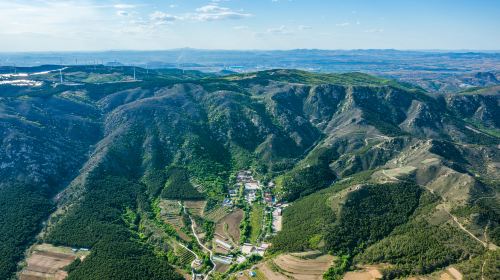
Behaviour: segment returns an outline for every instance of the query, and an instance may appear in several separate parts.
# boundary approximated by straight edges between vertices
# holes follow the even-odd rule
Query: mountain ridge
[[[123,234],[126,227],[122,222],[109,222],[120,218],[122,212],[130,210],[140,217],[130,236],[134,248],[144,243],[141,254],[155,264],[163,257],[149,254],[161,246],[154,236],[144,237],[145,229],[153,231],[153,200],[158,197],[169,177],[166,170],[173,167],[185,169],[193,185],[216,207],[224,197],[232,173],[251,166],[264,182],[276,180],[276,197],[290,201],[307,201],[309,195],[328,190],[347,178],[368,172],[372,173],[361,182],[381,187],[392,193],[391,188],[400,189],[399,180],[410,181],[447,202],[441,206],[452,210],[471,206],[471,201],[492,190],[496,195],[499,170],[496,149],[500,142],[498,116],[499,95],[473,94],[433,96],[418,88],[360,73],[342,74],[317,74],[293,70],[274,70],[218,77],[194,73],[147,72],[143,69],[136,69],[143,80],[130,80],[132,68],[114,69],[100,67],[89,83],[92,70],[70,67],[64,70],[64,77],[77,85],[55,85],[58,73],[48,73],[37,78],[47,83],[40,88],[6,87],[7,93],[1,100],[4,147],[1,159],[3,177],[13,181],[45,183],[50,195],[44,196],[47,203],[70,180],[69,186],[56,196],[57,211],[53,213],[39,240],[65,245],[93,247],[125,262],[134,263],[125,253],[119,256],[102,242]],[[93,252],[69,277],[109,277],[113,272],[99,265],[99,254]],[[411,211],[392,225],[397,228],[411,222],[413,213],[428,204],[415,202],[430,194],[422,194],[417,198],[405,197]],[[106,215],[101,216],[90,213],[89,199],[93,199]],[[16,138],[24,133],[26,139],[48,139],[41,145],[36,141],[16,145]],[[121,195],[109,198],[99,184],[107,186]],[[495,213],[494,204],[479,207],[481,213]],[[26,175],[18,171],[30,166],[29,161],[37,162]],[[484,226],[484,221],[473,221],[468,225],[475,228]],[[484,218],[496,228],[500,228],[500,222],[490,218]],[[105,80],[111,77],[117,81],[96,85],[94,81]],[[377,237],[377,241],[391,235],[388,231]],[[362,254],[365,248],[352,248],[348,249]],[[39,154],[29,151],[46,146]],[[461,188],[453,187],[457,182],[466,182]],[[161,273],[170,274],[170,268],[164,267]],[[127,186],[122,190],[115,189],[116,184]],[[19,160],[12,161],[11,150]],[[285,219],[284,232],[290,232]],[[54,161],[58,162],[56,167],[47,164]],[[150,268],[154,278],[157,270]],[[331,238],[331,233],[326,232],[325,238]],[[23,242],[33,242],[31,236]],[[457,256],[455,263],[464,260]],[[58,156],[46,158],[42,154]],[[370,206],[371,200],[362,200]],[[328,248],[337,251],[336,245]],[[409,273],[406,267],[401,274]],[[276,251],[288,249],[276,247]]]

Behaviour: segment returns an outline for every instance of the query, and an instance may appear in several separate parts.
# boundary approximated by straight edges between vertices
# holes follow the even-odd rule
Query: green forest
[[[449,265],[472,257],[477,256],[483,252],[483,248],[476,242],[457,228],[447,223],[437,224],[430,223],[428,219],[429,212],[436,206],[437,198],[429,193],[424,193],[420,199],[419,206],[409,222],[397,227],[385,238],[376,244],[367,248],[364,252],[357,257],[357,261],[364,263],[391,263],[395,266],[384,270],[384,275],[391,279],[412,274],[426,274]]]
[[[168,199],[187,200],[195,200],[204,199],[204,195],[197,190],[190,181],[187,170],[182,168],[177,168],[173,167],[175,168],[170,168],[167,172],[167,176],[168,178],[165,184],[165,186],[161,193],[161,197]]]
[[[144,243],[140,242],[136,232],[130,230],[130,226],[122,218],[129,209],[136,209],[148,204],[144,185],[130,181],[122,177],[108,177],[98,179],[90,178],[87,186],[87,191],[80,202],[70,210],[61,220],[56,223],[44,241],[57,245],[84,247],[91,249],[91,254],[77,266],[73,267],[69,279],[182,279],[168,263],[166,258],[154,254],[153,249]]]
[[[34,241],[34,236],[40,231],[42,224],[54,207],[48,198],[49,194],[37,186],[18,184],[10,185],[3,189],[0,196],[0,257],[0,279],[8,279],[12,272],[16,271],[16,263],[23,257],[24,249]]]
[[[188,273],[192,256],[178,248],[179,241],[203,256],[205,264],[211,263],[192,235],[191,221],[182,209],[182,201],[195,200],[205,208],[187,206],[205,240],[216,238],[224,215],[230,212],[228,190],[244,190],[243,178],[237,179],[238,171],[247,170],[265,186],[254,204],[246,203],[242,192],[236,197],[234,205],[245,210],[238,242],[271,243],[270,258],[278,254],[314,250],[335,256],[335,264],[326,272],[327,279],[339,279],[345,272],[363,264],[387,263],[383,277],[394,278],[435,272],[450,265],[461,265],[464,272],[474,276],[485,259],[495,262],[499,256],[486,251],[452,222],[438,205],[450,206],[449,211],[480,237],[498,245],[500,238],[499,186],[496,172],[498,137],[484,130],[498,131],[498,99],[490,95],[428,95],[420,88],[360,73],[326,74],[292,70],[272,70],[223,76],[192,71],[137,69],[139,76],[150,70],[151,76],[141,80],[130,80],[134,67],[109,67],[101,65],[92,70],[83,66],[64,68],[67,81],[77,85],[54,85],[58,72],[34,76],[45,80],[43,86],[26,89],[6,87],[0,107],[9,114],[1,115],[0,133],[5,136],[0,173],[7,178],[0,185],[0,279],[8,279],[16,272],[27,248],[36,242],[90,249],[88,258],[68,267],[70,279],[181,279],[175,269]],[[261,204],[269,192],[278,203],[284,203],[282,231],[272,235],[272,206]],[[243,263],[240,267],[251,268],[254,260]],[[14,184],[10,182],[31,181],[37,184]],[[484,266],[492,276],[494,268]]]
[[[381,239],[391,232],[397,226],[406,223],[418,204],[421,190],[418,186],[408,183],[390,183],[392,184],[368,185],[364,186],[357,191],[349,193],[345,199],[337,219],[334,223],[328,226],[325,238],[327,250],[336,254],[355,254],[361,251],[365,247]]]
[[[418,204],[420,188],[412,184],[400,183],[393,184],[367,185],[357,191],[350,193],[345,199],[339,214],[336,214],[328,204],[328,198],[334,193],[344,189],[345,185],[339,184],[311,195],[299,200],[291,207],[284,211],[283,231],[278,234],[273,240],[273,251],[300,251],[308,249],[319,249],[314,248],[318,238],[324,239],[325,243],[323,250],[337,254],[355,254],[368,245],[379,240],[389,233],[396,226],[406,222]]]

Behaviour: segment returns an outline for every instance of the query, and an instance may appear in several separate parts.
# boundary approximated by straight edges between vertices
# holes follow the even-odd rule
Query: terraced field
[[[284,254],[286,255],[281,255],[274,259],[258,265],[256,272],[260,279],[279,280],[293,279],[300,280],[319,280],[323,279],[323,275],[331,265],[333,261],[333,256],[328,255],[312,256],[303,255],[301,256],[290,254]]]
[[[186,208],[191,214],[196,216],[203,217],[204,211],[204,209],[206,205],[206,201],[184,201],[184,204]]]
[[[219,221],[226,216],[229,211],[229,209],[225,207],[218,207],[214,209],[213,209],[210,211],[206,213],[205,212],[204,218],[210,220],[214,222],[218,222]]]
[[[32,248],[32,252],[26,261],[27,265],[19,275],[19,279],[24,280],[35,280],[52,279],[61,280],[67,278],[67,273],[63,268],[70,264],[76,259],[79,258],[82,260],[88,255],[89,251],[82,251],[74,252],[68,247],[58,247],[47,244],[40,244],[42,245],[37,245]]]
[[[365,266],[359,270],[347,272],[344,276],[343,280],[371,280],[382,279],[382,275],[380,271],[381,267],[372,265],[373,266]]]
[[[177,233],[182,239],[186,241],[190,241],[192,239],[185,233],[181,229],[185,226],[181,214],[182,208],[177,200],[161,200],[158,205],[161,210],[160,215],[163,221],[171,225],[175,228]]]
[[[192,262],[195,258],[195,255],[183,247],[177,244],[175,244],[175,253],[179,258],[179,259],[183,266],[190,266]]]
[[[230,213],[226,215],[221,219],[217,222],[216,229],[216,235],[219,236],[224,237],[225,240],[231,240],[235,244],[239,243],[240,237],[240,229],[239,227],[244,215],[244,211],[240,209],[236,209]]]
[[[159,204],[159,206],[161,210],[160,214],[163,220],[177,228],[182,228],[183,224],[181,216],[181,207],[176,200],[161,200]]]

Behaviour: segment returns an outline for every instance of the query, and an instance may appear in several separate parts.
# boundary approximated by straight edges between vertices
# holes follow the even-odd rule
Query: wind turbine
[[[63,84],[63,78],[62,73],[62,69],[59,69],[60,75],[60,84]]]

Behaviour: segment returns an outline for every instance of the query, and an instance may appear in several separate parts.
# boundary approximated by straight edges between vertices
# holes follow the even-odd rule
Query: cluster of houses
[[[236,184],[228,191],[229,198],[224,199],[223,204],[224,207],[233,207],[240,194],[240,189],[242,189],[244,198],[250,205],[255,202],[262,191],[261,183],[253,178],[251,171],[247,170],[243,170],[238,172],[236,180]],[[272,197],[269,191],[268,196],[268,201],[272,201]]]
[[[252,177],[252,172],[248,170],[244,170],[237,173],[237,180],[236,187],[239,188],[243,185],[243,192],[245,200],[250,204],[251,204],[257,200],[257,196],[261,189],[261,186],[259,181],[255,180],[253,176]]]
[[[270,244],[268,243],[262,243],[258,246],[249,243],[245,243],[240,247],[241,255],[233,256],[232,254],[228,255],[223,255],[219,254],[214,256],[213,260],[219,263],[225,264],[229,265],[235,262],[238,263],[242,263],[247,260],[248,257],[255,254],[262,256],[264,256],[266,250],[269,248]],[[222,244],[226,242],[221,243],[216,240],[217,244],[221,246],[226,246],[228,249],[233,247],[227,246],[228,244]]]
[[[268,183],[267,188],[266,187],[263,191],[264,202],[269,206],[273,206],[275,203],[276,202],[274,197],[271,192],[271,191],[275,186],[275,185],[272,181]]]
[[[242,170],[237,173],[236,182],[233,189],[229,189],[229,197],[224,200],[223,205],[227,207],[233,207],[236,200],[238,198],[240,189],[242,189],[245,200],[250,204],[256,202],[258,198],[261,198],[272,214],[273,221],[272,222],[272,228],[274,233],[275,233],[281,230],[282,216],[282,209],[289,205],[276,201],[275,197],[273,196],[272,191],[275,187],[275,183],[271,181],[265,186],[262,186],[260,182],[254,178],[250,170]]]
[[[237,173],[236,182],[234,186],[229,189],[227,198],[223,202],[223,206],[231,208],[234,207],[237,201],[242,198],[249,204],[257,202],[263,202],[266,206],[266,213],[272,214],[272,233],[268,233],[266,237],[281,230],[282,209],[288,205],[276,201],[271,191],[276,187],[274,183],[270,182],[266,185],[262,185],[259,181],[254,178],[251,171],[247,170],[242,170]],[[246,243],[237,248],[242,253],[235,256],[230,254],[235,248],[230,244],[221,236],[216,235],[215,242],[217,247],[228,253],[226,255],[220,252],[212,258],[219,263],[224,264],[241,263],[247,260],[248,257],[255,254],[263,256],[271,244],[264,242],[257,244]]]
[[[248,243],[244,243],[241,247],[240,249],[242,254],[245,256],[249,256],[255,254],[257,254],[261,256],[264,256],[265,251],[269,248],[270,244],[268,243],[262,243],[258,246]]]
[[[250,204],[256,202],[258,198],[262,197],[264,202],[269,206],[271,206],[275,203],[275,199],[273,196],[271,191],[275,186],[274,182],[269,182],[268,185],[263,187],[260,182],[253,177],[251,171],[247,170],[243,170],[238,172],[236,179],[236,183],[234,186],[234,188],[229,190],[229,197],[224,202],[224,206],[232,206],[235,200],[239,195],[239,191],[242,187],[244,199]]]

